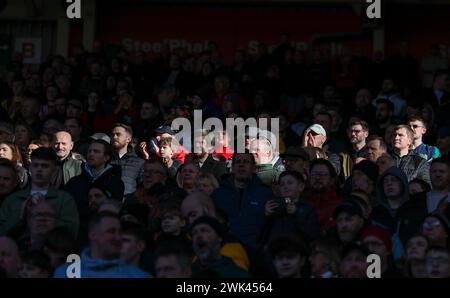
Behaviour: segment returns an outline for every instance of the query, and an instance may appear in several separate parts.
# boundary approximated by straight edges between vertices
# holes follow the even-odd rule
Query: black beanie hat
[[[206,224],[210,226],[217,234],[219,237],[223,238],[225,234],[225,230],[222,224],[215,218],[208,216],[202,216],[194,221],[191,225],[190,228],[191,233],[195,226],[199,224]]]

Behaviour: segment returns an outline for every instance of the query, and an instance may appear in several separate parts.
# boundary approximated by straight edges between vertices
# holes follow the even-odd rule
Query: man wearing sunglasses
[[[439,149],[437,147],[429,145],[423,143],[423,137],[427,131],[427,123],[421,115],[416,115],[409,117],[407,122],[409,126],[410,126],[414,133],[413,145],[413,153],[417,154],[428,161],[435,159],[441,156]]]

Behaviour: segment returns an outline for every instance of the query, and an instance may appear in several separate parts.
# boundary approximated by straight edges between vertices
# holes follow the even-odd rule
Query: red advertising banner
[[[270,48],[275,46],[279,43],[281,34],[288,33],[293,44],[298,50],[304,50],[311,46],[311,40],[320,41],[322,37],[333,35],[332,39],[327,38],[332,54],[338,52],[342,46],[347,46],[363,48],[367,55],[371,54],[372,42],[371,37],[359,35],[361,22],[361,17],[357,16],[350,8],[329,9],[319,8],[259,7],[254,8],[242,7],[168,6],[160,6],[142,5],[136,6],[130,5],[124,6],[112,5],[101,8],[98,25],[98,34],[97,39],[103,44],[111,43],[120,44],[130,52],[141,50],[152,56],[159,53],[165,44],[171,49],[179,47],[185,47],[193,53],[198,53],[202,51],[212,42],[217,43],[225,59],[229,62],[236,48],[256,49],[260,41],[266,43]],[[342,39],[341,35],[350,33],[354,33],[354,37]]]

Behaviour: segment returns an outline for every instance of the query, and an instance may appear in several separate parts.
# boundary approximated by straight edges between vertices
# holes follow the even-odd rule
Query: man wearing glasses
[[[423,143],[423,137],[427,131],[427,122],[423,118],[423,117],[419,115],[414,115],[416,116],[411,116],[408,120],[408,124],[414,132],[413,148],[413,153],[417,154],[428,161],[435,159],[441,156],[439,149],[437,147],[429,145]]]

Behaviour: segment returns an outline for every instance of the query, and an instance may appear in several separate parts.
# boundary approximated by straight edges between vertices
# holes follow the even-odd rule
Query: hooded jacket
[[[408,178],[402,170],[396,167],[391,167],[384,172],[382,176],[378,179],[377,188],[377,196],[379,203],[373,210],[370,218],[374,224],[379,224],[384,226],[389,229],[391,235],[397,234],[403,244],[412,236],[417,233],[421,222],[427,214],[427,209],[425,196],[419,196],[409,197],[409,191]],[[388,175],[392,175],[400,179],[402,186],[400,205],[398,209],[392,209],[384,192],[383,185],[384,178]]]
[[[253,247],[257,247],[258,240],[258,236],[264,222],[265,216],[265,204],[272,196],[271,190],[263,184],[255,174],[242,191],[234,186],[234,175],[230,175],[223,180],[220,187],[213,192],[212,197],[217,207],[225,212],[228,217],[230,225],[230,232],[235,235],[246,245]]]
[[[89,249],[85,249],[82,253],[80,259],[80,277],[83,278],[149,278],[152,276],[136,267],[131,266],[124,263],[118,259],[110,260],[97,259],[91,258]],[[69,264],[64,264],[56,269],[54,275],[55,278],[67,278],[66,272],[68,268]]]

